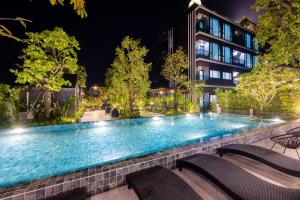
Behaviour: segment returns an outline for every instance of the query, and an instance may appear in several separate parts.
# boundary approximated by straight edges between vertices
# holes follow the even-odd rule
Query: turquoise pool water
[[[196,115],[186,115],[171,117],[161,117],[102,122],[92,123],[84,123],[72,125],[54,126],[29,128],[25,129],[4,130],[0,131],[0,187],[4,187],[24,182],[73,171],[94,166],[113,162],[144,155],[202,141],[206,141],[255,128],[257,128],[260,121],[251,119],[244,116],[225,114],[220,115],[208,114],[200,114]],[[271,125],[279,122],[265,120],[265,124]]]

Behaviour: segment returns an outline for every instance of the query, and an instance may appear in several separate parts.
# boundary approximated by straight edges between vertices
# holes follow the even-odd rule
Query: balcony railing
[[[232,63],[240,66],[246,67],[245,64],[245,60],[234,58],[232,58]]]
[[[209,58],[209,51],[202,49],[197,49],[196,51],[196,55],[197,59],[199,57]]]

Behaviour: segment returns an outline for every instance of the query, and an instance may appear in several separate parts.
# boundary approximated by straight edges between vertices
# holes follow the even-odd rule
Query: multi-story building
[[[234,88],[239,79],[240,74],[242,73],[251,71],[257,62],[257,58],[258,46],[255,41],[255,35],[256,25],[249,21],[242,19],[243,23],[238,23],[233,20],[220,15],[203,6],[200,1],[197,0],[192,2],[188,11],[188,54],[190,65],[188,72],[188,77],[190,81],[199,80],[204,80],[204,92],[203,99],[201,103],[203,107],[207,106],[217,98],[214,91],[217,88]]]

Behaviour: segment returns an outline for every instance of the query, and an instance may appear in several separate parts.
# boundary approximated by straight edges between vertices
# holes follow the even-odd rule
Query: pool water
[[[4,187],[55,175],[69,172],[97,165],[101,165],[169,149],[201,141],[206,141],[248,130],[258,127],[260,120],[255,120],[245,116],[226,114],[217,115],[213,114],[201,114],[195,115],[185,115],[169,117],[159,117],[139,119],[122,120],[57,126],[38,127],[22,129],[6,130],[0,131],[0,187]],[[272,125],[279,122],[270,121],[266,120],[264,124]]]

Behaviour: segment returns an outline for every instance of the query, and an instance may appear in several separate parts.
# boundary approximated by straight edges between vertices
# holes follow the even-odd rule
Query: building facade
[[[221,15],[203,6],[200,1],[192,1],[187,14],[188,18],[187,22],[188,26],[188,38],[187,45],[189,61],[190,65],[188,71],[188,77],[189,81],[201,80],[204,81],[204,94],[201,103],[200,101],[202,107],[208,107],[212,102],[216,100],[215,89],[218,88],[234,88],[239,80],[240,74],[251,71],[257,62],[258,46],[255,41],[256,25],[249,21],[245,22],[243,18],[243,25]]]

